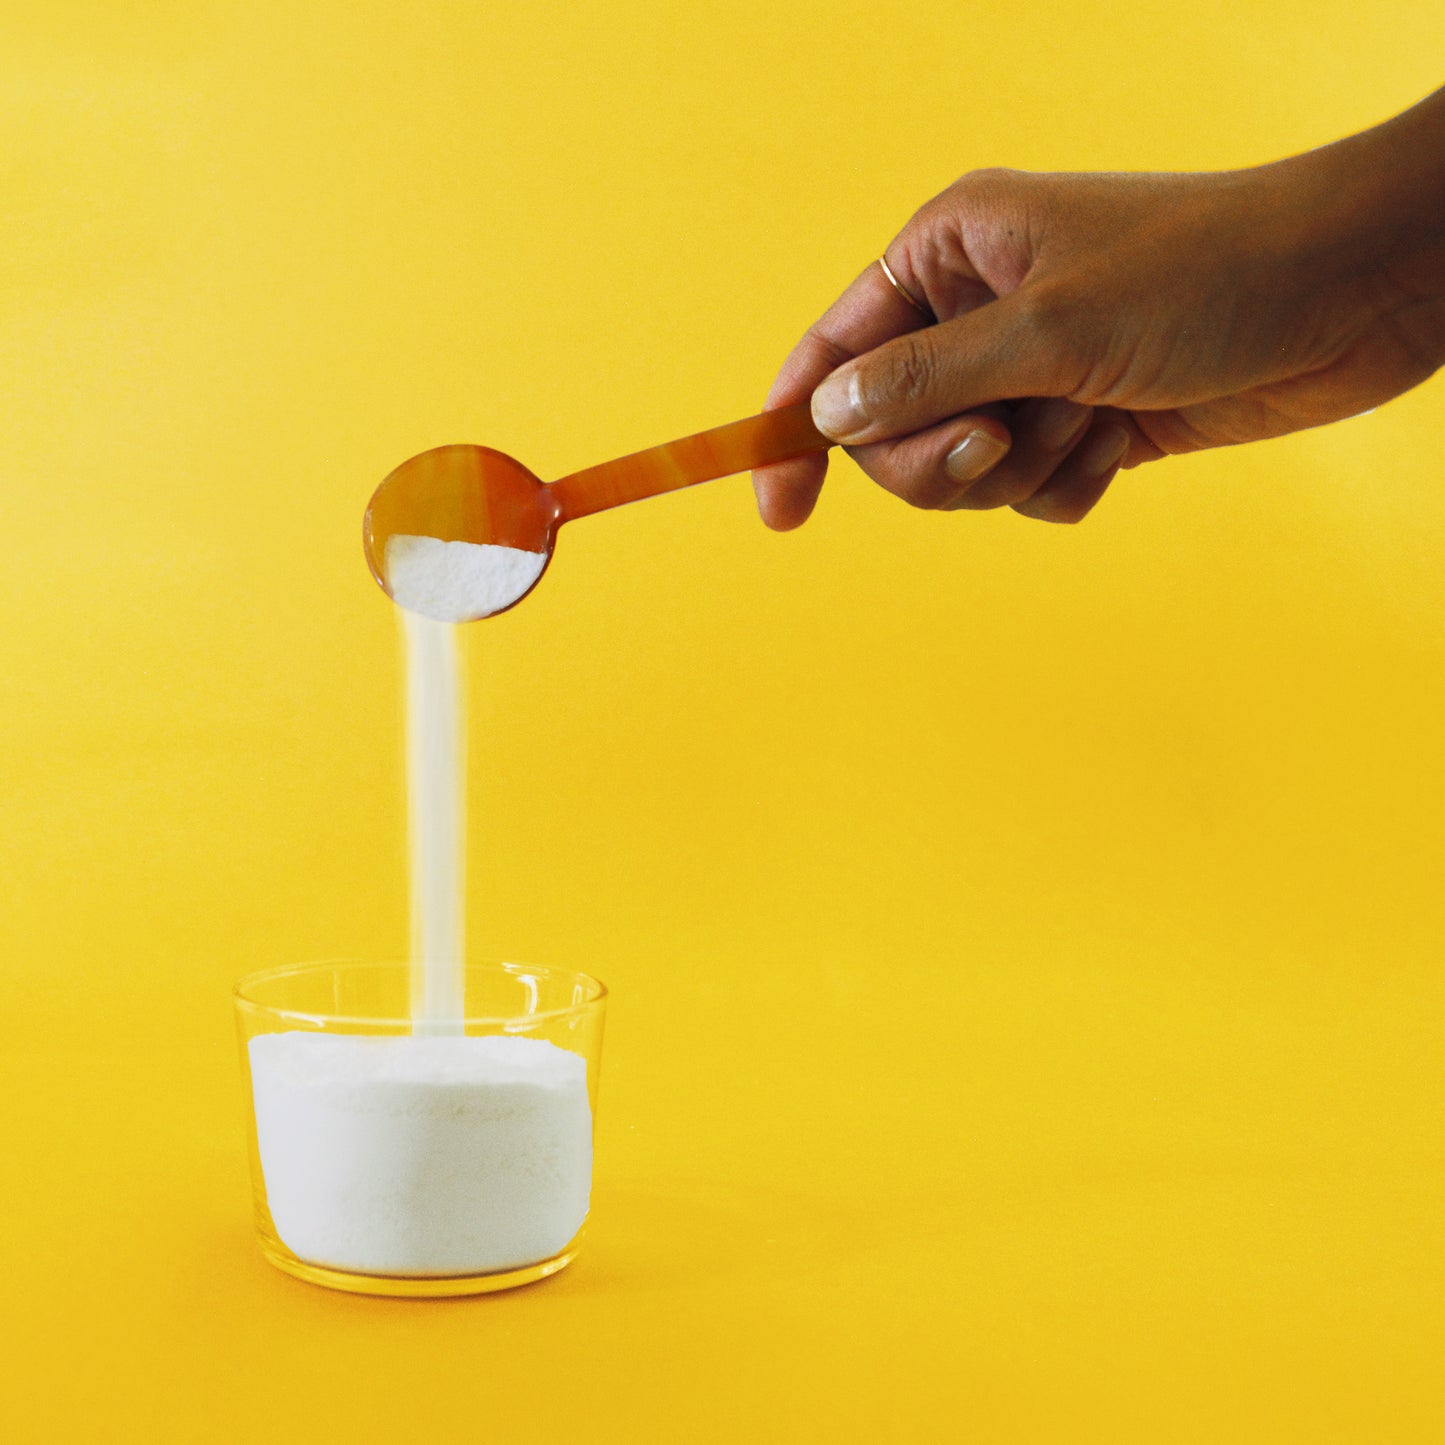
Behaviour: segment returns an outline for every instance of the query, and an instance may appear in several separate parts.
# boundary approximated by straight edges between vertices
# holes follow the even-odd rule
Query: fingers
[[[764,523],[773,531],[786,531],[794,529],[806,521],[813,511],[825,481],[828,453],[819,452],[753,472],[753,484],[759,512]]]
[[[1014,408],[998,403],[900,438],[846,449],[864,472],[882,488],[915,507],[931,510],[979,510],[1010,506],[1024,516],[1045,521],[1076,524],[1098,503],[1121,465],[1135,465],[1162,455],[1127,413],[1088,407],[1059,398],[1033,398]]]
[[[862,273],[794,348],[770,390],[764,409],[771,409],[807,399],[822,379],[844,363],[883,343],[926,325],[925,319],[893,287],[875,262]],[[754,472],[754,487],[762,520],[775,530],[789,530],[806,521],[816,502],[826,473],[827,453],[819,453]]]
[[[1025,500],[1047,481],[1085,435],[1093,414],[1091,409],[1062,399],[1033,399],[1014,409],[998,404],[939,424],[905,438],[847,449],[863,470],[882,487],[917,507],[944,510],[995,508]]]
[[[988,403],[1031,396],[1068,396],[1080,385],[1050,291],[1035,284],[942,323],[893,338],[833,370],[812,394],[814,423],[829,437],[852,446],[905,436]]]
[[[850,456],[880,486],[914,507],[932,510],[950,510],[977,480],[991,473],[1008,456],[1013,440],[1001,406],[955,418],[902,439],[849,449]]]
[[[1085,435],[1094,414],[1091,408],[1060,398],[1030,399],[1014,411],[1010,424],[1014,443],[1006,459],[959,496],[951,509],[983,510],[1014,504],[1028,499],[1053,475]]]
[[[1014,510],[1025,516],[1044,521],[1069,524],[1079,523],[1102,497],[1129,453],[1131,442],[1130,429],[1106,413],[1094,423],[1077,447],[1027,499],[1012,503]]]

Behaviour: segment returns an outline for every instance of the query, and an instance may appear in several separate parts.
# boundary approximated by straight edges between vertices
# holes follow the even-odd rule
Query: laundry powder
[[[397,534],[387,540],[384,559],[388,590],[395,601],[404,608],[438,621],[457,623],[485,617],[511,606],[530,590],[546,566],[548,555],[505,546],[442,540],[434,537]]]
[[[512,1036],[348,1036],[297,1032],[257,1035],[249,1043],[259,1155],[270,1213],[281,1241],[303,1261],[361,1273],[432,1276],[484,1273],[526,1266],[557,1255],[580,1229],[589,1210],[592,1150],[585,1059],[545,1041]]]

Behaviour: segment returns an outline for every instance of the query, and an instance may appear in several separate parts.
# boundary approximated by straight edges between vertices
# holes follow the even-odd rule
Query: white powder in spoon
[[[533,586],[546,566],[548,555],[511,547],[442,540],[435,537],[397,534],[387,540],[384,561],[388,588],[393,599],[402,607],[438,621],[458,623],[488,616],[514,604]]]
[[[359,1273],[438,1276],[493,1272],[540,1262],[562,1251],[581,1227],[588,1212],[593,1154],[585,1059],[546,1041],[512,1036],[385,1037],[290,1032],[255,1036],[249,1044],[259,1155],[270,1213],[281,1241],[302,1260]]]

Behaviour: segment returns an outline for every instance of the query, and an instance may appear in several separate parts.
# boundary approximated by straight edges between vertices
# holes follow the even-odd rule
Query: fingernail
[[[1111,425],[1103,428],[1089,438],[1075,455],[1077,465],[1081,476],[1090,478],[1102,476],[1122,460],[1129,446],[1129,435],[1123,428]]]
[[[1057,451],[1065,450],[1078,441],[1091,417],[1092,409],[1064,398],[1052,398],[1045,402],[1038,413],[1035,428],[1039,442],[1047,449]]]
[[[821,432],[837,441],[846,442],[867,426],[867,419],[862,405],[858,371],[855,368],[833,373],[814,392],[811,399],[811,410],[814,423]]]
[[[950,450],[945,459],[945,468],[951,477],[960,482],[971,482],[978,479],[997,464],[1008,453],[1009,445],[991,433],[978,429],[969,432],[962,441]]]

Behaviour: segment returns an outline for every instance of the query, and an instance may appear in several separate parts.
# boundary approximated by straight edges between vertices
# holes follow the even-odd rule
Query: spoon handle
[[[832,443],[812,424],[809,403],[805,401],[695,434],[570,474],[549,485],[560,508],[559,523],[702,482],[765,466],[829,447]]]

